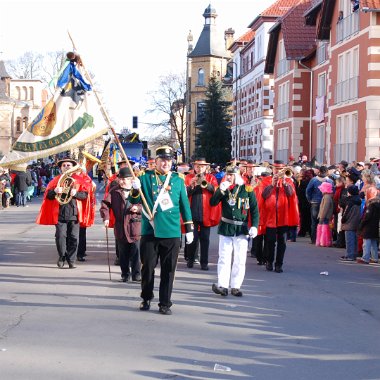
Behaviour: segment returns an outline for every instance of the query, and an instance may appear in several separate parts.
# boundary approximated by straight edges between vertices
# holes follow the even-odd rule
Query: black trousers
[[[140,253],[142,266],[141,271],[141,275],[142,279],[141,286],[142,287],[141,296],[144,300],[150,300],[154,298],[154,282],[155,268],[159,259],[161,270],[160,275],[159,298],[159,306],[166,306],[170,307],[172,304],[171,297],[180,244],[180,238],[156,238],[152,235],[141,236],[140,247]]]
[[[68,262],[74,262],[75,260],[78,246],[79,232],[79,225],[78,221],[73,221],[61,222],[59,221],[56,225],[56,231],[55,238],[57,250],[60,257],[65,257]]]
[[[122,239],[116,239],[116,243],[118,248],[119,256],[119,260],[121,271],[122,276],[128,277],[132,272],[132,278],[141,273],[140,272],[140,260],[137,242],[130,243],[126,240]]]
[[[210,239],[210,227],[206,227],[200,222],[194,222],[194,239],[192,243],[188,245],[187,252],[189,262],[194,262],[196,255],[198,247],[198,242],[200,242],[200,265],[208,265],[208,255]]]
[[[288,226],[283,226],[275,228],[266,227],[265,241],[267,260],[268,263],[273,263],[275,260],[275,265],[283,265],[283,261],[286,248],[286,243]],[[274,254],[276,250],[276,255]]]
[[[252,240],[251,256],[253,256],[253,251],[257,261],[257,262],[264,263],[266,260],[266,256],[265,247],[266,249],[265,242],[265,238],[264,240],[265,235],[258,235]]]
[[[79,232],[79,240],[78,244],[77,257],[83,258],[86,254],[86,227],[80,227]]]

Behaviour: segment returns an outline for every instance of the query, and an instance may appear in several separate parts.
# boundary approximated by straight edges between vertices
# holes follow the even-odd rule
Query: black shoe
[[[128,282],[129,280],[129,275],[121,275],[121,281],[124,282]]]
[[[136,276],[132,276],[132,281],[137,282],[141,282],[141,275],[139,274],[134,275]]]
[[[266,270],[269,271],[273,271],[273,264],[268,262],[266,264]]]
[[[200,261],[197,259],[195,259],[194,262],[196,264],[200,264]]]
[[[189,268],[193,268],[193,262],[191,261],[187,261],[187,267]]]
[[[275,272],[278,273],[282,273],[283,272],[282,265],[275,265]]]
[[[258,261],[257,264],[258,265],[263,266],[261,265],[265,265],[265,262],[263,261]]]
[[[213,292],[220,295],[225,296],[229,295],[228,294],[228,290],[227,288],[219,287],[218,287],[214,284],[213,283],[212,288]]]
[[[81,262],[85,262],[86,261],[84,257],[78,257],[77,255],[77,261]]]
[[[145,300],[141,302],[139,309],[142,311],[146,311],[150,310],[150,300]]]
[[[209,269],[208,265],[207,264],[203,264],[202,266],[201,264],[201,270],[203,270],[208,271]]]
[[[165,315],[171,315],[172,313],[171,309],[169,308],[171,307],[165,306],[159,306],[159,313]]]
[[[119,258],[117,257],[114,262],[114,265],[119,266],[120,264]]]
[[[238,289],[236,288],[232,288],[231,290],[231,294],[234,296],[238,297],[242,297],[243,293]]]
[[[75,264],[73,262],[68,262],[69,268],[69,269],[73,269],[76,268]]]
[[[59,257],[59,258],[57,262],[57,266],[61,269],[64,267],[65,257]]]

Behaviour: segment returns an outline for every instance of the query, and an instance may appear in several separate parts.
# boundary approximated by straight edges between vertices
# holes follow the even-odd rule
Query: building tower
[[[205,21],[203,29],[193,50],[191,48],[190,41],[188,40],[189,45],[187,57],[187,87],[186,89],[187,99],[186,103],[187,107],[187,133],[188,141],[186,142],[187,148],[187,158],[192,159],[195,151],[198,146],[197,137],[197,131],[203,120],[205,95],[210,78],[213,76],[221,80],[226,71],[226,64],[230,58],[230,54],[226,48],[225,43],[231,40],[231,35],[225,38],[218,31],[216,24],[217,12],[210,4],[205,10],[203,14]]]

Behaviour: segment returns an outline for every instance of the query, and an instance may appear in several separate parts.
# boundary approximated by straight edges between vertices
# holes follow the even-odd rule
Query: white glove
[[[63,191],[63,187],[56,187],[54,190],[55,193],[57,194],[61,194]]]
[[[194,238],[194,234],[193,232],[189,232],[185,234],[186,245],[187,244],[191,244],[193,242]]]
[[[225,181],[221,182],[219,187],[221,191],[225,191],[230,187],[231,183],[228,181]]]
[[[132,180],[132,185],[133,189],[137,190],[141,188],[141,183],[139,179],[137,178],[136,178]]]
[[[235,177],[235,183],[237,186],[241,186],[245,184],[244,179],[238,174],[236,174]]]
[[[257,236],[258,232],[257,227],[252,226],[249,230],[249,236],[253,238],[255,238]]]
[[[104,220],[104,225],[107,229],[109,226],[109,220]]]

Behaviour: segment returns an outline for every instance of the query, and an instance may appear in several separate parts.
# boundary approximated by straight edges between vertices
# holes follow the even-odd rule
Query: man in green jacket
[[[229,166],[226,170],[226,179],[220,183],[220,187],[216,190],[210,201],[211,206],[216,206],[220,201],[222,204],[222,217],[218,227],[219,241],[218,280],[218,285],[213,284],[212,289],[215,293],[223,296],[227,296],[229,287],[231,287],[231,294],[238,297],[243,295],[240,289],[244,279],[249,235],[253,238],[257,236],[257,229],[259,218],[259,213],[256,198],[252,186],[244,184],[244,181],[239,173],[239,168],[235,166]]]
[[[193,240],[193,225],[191,212],[183,177],[177,173],[171,171],[173,155],[173,148],[166,146],[156,149],[156,169],[148,170],[142,175],[132,181],[133,192],[130,197],[130,203],[141,203],[141,197],[139,191],[142,191],[154,219],[150,220],[147,210],[143,206],[142,228],[140,246],[142,285],[140,310],[149,310],[151,301],[154,296],[153,292],[154,284],[154,271],[159,258],[161,268],[159,294],[159,313],[167,315],[171,314],[171,295],[180,245],[181,233],[181,226],[180,215],[182,219],[186,233],[186,243],[190,244]]]

